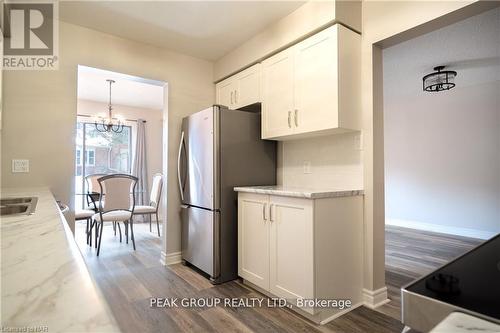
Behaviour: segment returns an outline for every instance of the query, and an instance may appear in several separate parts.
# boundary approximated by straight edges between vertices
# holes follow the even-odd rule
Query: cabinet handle
[[[231,94],[230,97],[231,95],[230,100],[231,104],[233,104],[233,91],[231,91]]]
[[[269,213],[270,217],[270,221],[272,222],[274,221],[273,212],[272,214],[272,209],[274,205],[272,204],[270,204]]]
[[[291,111],[288,111],[288,127],[291,128]]]
[[[236,89],[234,92],[235,99],[235,103],[238,103],[238,92]]]
[[[266,212],[267,208],[267,204],[265,202],[263,205],[263,220],[266,221],[267,219]]]
[[[295,126],[298,127],[298,109],[295,109],[294,116],[294,118]]]

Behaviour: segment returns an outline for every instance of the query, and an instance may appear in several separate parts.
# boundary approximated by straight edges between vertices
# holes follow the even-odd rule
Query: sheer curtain
[[[132,168],[132,174],[138,178],[138,181],[136,187],[136,205],[149,205],[148,196],[147,168],[146,161],[146,142],[145,125],[146,121],[142,119],[137,119],[137,130],[135,152]]]

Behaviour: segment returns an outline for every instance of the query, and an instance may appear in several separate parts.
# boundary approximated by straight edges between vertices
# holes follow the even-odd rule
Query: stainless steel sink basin
[[[23,197],[21,198],[4,198],[0,199],[0,216],[26,215],[29,215],[34,213],[38,199],[35,197]]]

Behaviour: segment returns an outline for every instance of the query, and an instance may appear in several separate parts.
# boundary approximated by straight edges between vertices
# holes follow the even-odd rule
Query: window
[[[81,151],[82,150],[78,149],[76,151],[76,164],[77,166],[81,166],[82,165],[81,162]]]
[[[76,138],[75,175],[75,208],[80,209],[85,206],[85,196],[81,194],[86,192],[85,175],[95,174],[130,173],[131,166],[132,128],[129,126],[124,126],[122,133],[102,133],[96,130],[94,123],[79,121],[77,124]]]
[[[95,149],[87,149],[86,154],[86,165],[89,166],[95,166]]]
[[[91,149],[87,149],[85,153],[85,160],[86,166],[95,166],[95,149],[93,148],[89,148]],[[82,164],[82,159],[81,157],[82,153],[80,148],[79,147],[76,151],[76,164],[77,166],[81,166]]]

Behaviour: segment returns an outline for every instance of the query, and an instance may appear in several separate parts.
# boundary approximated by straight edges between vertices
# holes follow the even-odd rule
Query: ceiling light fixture
[[[438,66],[433,68],[436,72],[423,76],[423,90],[429,92],[438,92],[452,89],[455,85],[454,80],[458,72],[452,71],[442,71],[446,66]]]
[[[102,132],[108,132],[121,133],[123,130],[123,124],[121,119],[117,118],[115,123],[112,117],[112,108],[113,110],[111,99],[111,94],[112,84],[116,82],[110,78],[106,80],[109,84],[109,96],[108,113],[108,117],[98,116],[94,123],[97,131]]]

